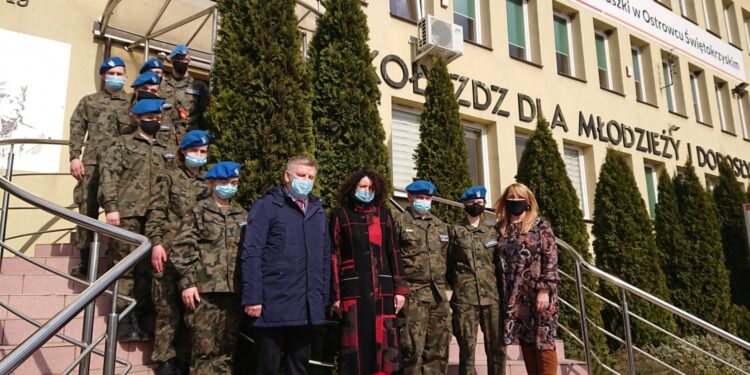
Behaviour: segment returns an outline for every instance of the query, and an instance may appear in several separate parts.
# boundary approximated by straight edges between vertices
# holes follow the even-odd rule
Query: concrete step
[[[54,343],[50,342],[38,350],[15,371],[14,375],[28,375],[35,374],[46,375],[59,374],[71,363],[80,352],[80,348],[68,343]],[[118,344],[117,354],[118,358],[129,361],[133,366],[129,374],[150,375],[154,374],[155,365],[149,359],[152,347],[152,343],[131,343],[129,344]],[[100,373],[103,368],[103,357],[93,354],[91,358],[91,373]],[[0,357],[4,357],[14,349],[16,345],[2,345],[0,349]],[[121,373],[125,366],[117,364],[115,373]],[[98,347],[103,350],[103,344]]]
[[[3,275],[23,275],[44,274],[53,275],[53,273],[37,266],[21,258],[15,257],[3,259],[1,271]],[[80,257],[66,256],[35,256],[34,259],[56,270],[69,274],[71,270],[79,265],[81,261]],[[109,258],[102,255],[99,259],[99,275],[107,270],[109,266]]]

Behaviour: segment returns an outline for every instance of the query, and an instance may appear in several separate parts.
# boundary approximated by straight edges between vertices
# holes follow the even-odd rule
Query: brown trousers
[[[556,350],[549,350],[541,351],[532,346],[521,346],[521,348],[525,365],[528,375],[556,375],[558,365]]]

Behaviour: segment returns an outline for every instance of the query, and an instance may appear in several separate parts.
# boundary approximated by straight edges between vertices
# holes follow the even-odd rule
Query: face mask
[[[375,197],[375,193],[370,191],[362,190],[356,190],[354,195],[357,200],[363,203],[371,203]]]
[[[431,201],[423,200],[414,200],[412,206],[417,213],[420,214],[424,214],[428,212],[431,208]]]
[[[183,61],[172,61],[174,69],[177,73],[181,75],[183,74],[187,71],[188,67],[188,63]]]
[[[185,155],[185,162],[188,167],[196,168],[200,168],[204,166],[207,162],[207,159],[202,157],[196,157],[189,155]]]
[[[105,81],[105,87],[110,91],[114,92],[119,91],[123,88],[125,83],[125,79],[121,77],[111,76],[106,76]]]
[[[137,100],[148,99],[160,99],[160,97],[156,94],[149,91],[144,90],[140,90],[138,91],[137,92]]]
[[[479,203],[475,203],[468,206],[464,207],[465,212],[470,216],[472,217],[476,217],[481,215],[485,210],[485,206]]]
[[[298,199],[305,199],[311,191],[313,187],[313,182],[308,180],[298,179],[300,178],[294,178],[291,183],[291,190],[293,196]]]
[[[140,127],[143,132],[149,135],[153,135],[157,133],[161,126],[161,122],[154,120],[142,120],[140,123]]]
[[[218,196],[223,199],[230,199],[235,195],[237,191],[237,187],[229,185],[218,185],[214,188]]]
[[[525,211],[527,211],[530,207],[526,200],[506,200],[505,206],[512,215],[515,216],[521,215]]]

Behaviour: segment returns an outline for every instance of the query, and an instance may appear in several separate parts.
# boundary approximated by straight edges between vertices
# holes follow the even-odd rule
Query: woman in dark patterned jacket
[[[558,268],[558,257],[555,237],[548,221],[538,215],[538,205],[533,193],[524,184],[514,183],[509,186],[494,206],[499,218],[496,226],[499,236],[496,254],[497,274],[504,298],[503,308],[505,316],[503,337],[506,345],[510,345],[517,339],[520,343],[527,372],[531,375],[553,375],[557,373],[557,362],[555,343],[558,314],[558,301],[557,290],[559,281]]]
[[[342,319],[341,349],[339,368],[339,374],[354,375],[388,374],[399,370],[400,356],[396,315],[403,306],[408,289],[403,273],[399,251],[395,240],[392,217],[384,205],[387,189],[384,177],[372,171],[360,170],[348,176],[338,190],[338,203],[340,207],[333,210],[330,221],[332,241],[332,290],[331,297],[334,309]]]

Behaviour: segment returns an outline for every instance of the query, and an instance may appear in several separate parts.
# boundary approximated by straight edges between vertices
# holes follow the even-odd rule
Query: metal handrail
[[[732,365],[710,353],[667,331],[655,324],[629,311],[627,307],[626,292],[633,294],[685,320],[750,352],[750,343],[700,318],[622,280],[605,272],[587,262],[575,249],[562,239],[556,238],[557,246],[567,251],[573,255],[576,266],[576,283],[579,289],[579,310],[573,308],[574,311],[581,313],[581,322],[583,334],[583,341],[587,364],[591,369],[591,351],[589,347],[587,328],[589,318],[585,315],[585,303],[583,299],[583,293],[585,288],[597,297],[613,305],[622,312],[625,325],[626,340],[622,340],[599,326],[594,327],[620,342],[625,344],[628,351],[628,366],[630,374],[635,374],[633,354],[633,349],[642,354],[673,370],[673,367],[657,359],[634,345],[630,341],[629,319],[631,316],[667,334],[671,337],[708,356],[719,361],[723,364],[748,375],[748,373]],[[586,271],[603,281],[612,284],[620,289],[623,302],[623,307],[589,290],[581,282],[580,271],[581,267]],[[464,207],[461,203],[433,196],[432,201],[460,208]],[[403,209],[394,198],[390,198],[390,202],[402,211]],[[495,216],[494,212],[488,211],[489,215]],[[404,194],[403,190],[394,189]]]

